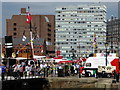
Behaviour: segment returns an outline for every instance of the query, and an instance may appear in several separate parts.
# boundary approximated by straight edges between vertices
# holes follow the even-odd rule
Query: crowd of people
[[[48,76],[54,77],[58,76],[58,77],[73,76],[78,74],[81,73],[80,67],[82,67],[82,64],[80,62],[74,63],[75,62],[71,63],[61,63],[51,62],[47,62],[31,63],[29,64],[24,61],[20,62],[18,62],[11,66],[9,66],[9,68],[4,65],[3,65],[4,67],[2,69],[2,79],[4,79],[4,76],[12,76],[16,79],[18,79],[22,77],[37,76],[49,77]]]

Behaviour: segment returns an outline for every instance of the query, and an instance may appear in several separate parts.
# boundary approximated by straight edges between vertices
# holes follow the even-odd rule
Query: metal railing
[[[53,69],[49,68],[45,67],[47,68],[44,68],[40,70],[36,71],[37,70],[32,71],[28,71],[20,72],[21,71],[14,72],[10,69],[1,74],[1,80],[9,80],[24,79],[39,78],[54,77],[66,77],[79,75],[80,77],[80,73],[78,69],[76,73],[75,70],[72,71],[68,69],[63,69],[65,68],[61,69],[57,68]]]

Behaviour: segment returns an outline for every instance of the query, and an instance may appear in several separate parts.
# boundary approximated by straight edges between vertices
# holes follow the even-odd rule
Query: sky
[[[74,5],[89,4],[97,4],[106,5],[107,9],[107,18],[108,20],[111,16],[112,15],[116,17],[118,17],[118,6],[117,8],[118,2],[117,4],[118,0],[115,0],[114,2],[111,0],[111,2],[93,2],[95,3],[91,2],[78,2],[76,1],[78,0],[74,0],[77,2],[66,2],[68,1],[66,0],[64,2],[60,2],[64,0],[62,0],[59,2],[57,2],[58,0],[55,2],[35,2],[38,0],[34,0],[34,2],[13,2],[16,0],[5,0],[3,1],[2,2],[2,6],[0,3],[0,7],[2,7],[2,35],[5,36],[6,34],[6,25],[5,23],[6,19],[11,19],[12,15],[18,15],[20,12],[20,8],[28,8],[26,7],[30,6],[31,14],[40,14],[44,15],[51,14],[55,15],[55,8],[59,6],[63,6]],[[91,1],[96,1],[94,0],[88,0]],[[103,0],[98,0],[101,1]],[[22,1],[24,0],[20,0]],[[46,0],[48,1],[50,0]],[[83,0],[85,1],[87,0]],[[1,19],[1,15],[0,17]],[[1,38],[1,34],[0,36]]]
[[[44,0],[44,2],[116,2],[120,1],[120,0]],[[17,2],[43,2],[43,0],[17,0]],[[0,0],[3,2],[16,2],[16,0]]]

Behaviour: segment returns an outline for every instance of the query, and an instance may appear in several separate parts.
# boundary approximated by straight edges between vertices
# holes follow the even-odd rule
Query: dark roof
[[[22,41],[22,37],[20,38],[13,38],[13,45],[23,44],[27,44],[30,43],[30,38],[28,36],[25,41]],[[44,39],[42,38],[37,38],[39,39],[34,39],[33,42],[34,45],[43,45],[44,43]],[[2,44],[5,44],[5,39],[3,37],[2,42]]]

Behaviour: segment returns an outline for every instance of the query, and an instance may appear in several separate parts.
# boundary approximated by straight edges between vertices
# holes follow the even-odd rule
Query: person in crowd
[[[78,77],[82,77],[82,73],[84,68],[80,62],[80,76]]]
[[[56,75],[56,67],[55,63],[52,63],[51,66],[51,75],[52,77]]]
[[[67,62],[64,67],[65,67],[65,76],[69,76],[69,68]]]
[[[2,73],[2,80],[6,79],[3,77],[5,77],[5,73],[6,67],[4,64],[1,64],[0,66]]]
[[[58,77],[63,77],[63,64],[60,64],[58,68]]]
[[[30,74],[30,65],[27,65],[25,68],[25,76],[29,76]]]
[[[17,67],[18,69],[17,64],[15,64],[12,66],[13,70],[13,75],[15,78],[16,80],[18,76],[17,69],[18,71]]]
[[[24,68],[23,70],[24,65],[23,67],[21,64],[20,68],[20,72],[19,70],[20,77],[23,77]]]
[[[79,73],[79,69],[80,67],[79,63],[76,63],[76,67],[75,65],[77,73],[78,74]]]
[[[67,63],[63,63],[43,62],[31,64],[29,65],[24,62],[17,62],[19,63],[15,64],[12,66],[14,74],[14,77],[17,78],[25,76],[37,76],[35,75],[40,76],[44,76],[44,77],[48,76],[46,77],[50,76],[53,77],[57,75],[58,75],[58,77],[70,76],[74,76],[74,75],[82,72],[82,70],[80,70],[80,64],[78,63],[69,63],[71,62]]]
[[[37,75],[39,75],[37,76],[41,75],[41,71],[40,66],[39,64],[36,64]]]
[[[31,75],[34,76],[35,76],[35,66],[33,65],[31,65]]]
[[[71,75],[74,76],[75,68],[74,64],[73,62],[70,66]]]

